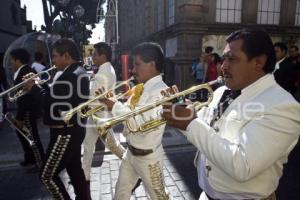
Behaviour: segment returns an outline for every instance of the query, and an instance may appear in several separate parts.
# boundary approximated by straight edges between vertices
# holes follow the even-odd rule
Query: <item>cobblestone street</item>
[[[43,200],[52,199],[51,197],[39,180],[37,170],[32,168],[23,168],[18,164],[22,159],[22,150],[18,140],[13,130],[7,124],[1,131],[0,150],[1,148],[0,161],[0,176],[1,180],[0,185],[0,200]],[[166,154],[164,160],[165,163],[164,174],[167,187],[172,196],[177,200],[194,200],[198,198],[201,190],[198,188],[196,170],[193,165],[193,161],[196,150],[193,146],[189,144],[181,134],[176,131],[171,129],[167,129],[164,135],[163,144]],[[92,169],[91,191],[93,200],[111,200],[113,196],[118,174],[119,166],[121,161],[115,156],[102,147],[101,143],[98,141]],[[144,200],[149,199],[142,185],[136,189],[131,200]],[[45,148],[48,141],[48,129],[40,123],[39,131]],[[73,190],[67,175],[64,171],[61,175],[64,179],[66,185],[70,194],[74,197]],[[122,142],[124,142],[124,138],[117,134],[118,138]]]

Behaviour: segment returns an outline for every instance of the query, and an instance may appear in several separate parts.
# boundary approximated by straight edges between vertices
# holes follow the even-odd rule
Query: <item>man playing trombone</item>
[[[29,92],[29,93],[17,98],[17,111],[15,119],[16,124],[18,129],[22,129],[24,125],[30,132],[32,134],[32,138],[38,149],[36,153],[39,153],[39,157],[42,159],[44,157],[44,153],[43,148],[38,132],[36,120],[38,117],[38,110],[36,105],[38,105],[37,100],[33,92]],[[23,82],[23,77],[27,74],[31,73],[35,73],[28,64],[30,57],[30,55],[26,49],[22,48],[12,50],[10,53],[11,59],[11,64],[15,71],[13,79],[14,79],[14,86],[22,82]],[[22,166],[26,166],[37,162],[35,158],[34,153],[30,145],[26,139],[17,131],[16,132],[18,137],[22,145],[24,152],[24,160],[19,164]],[[42,163],[38,163],[39,166]]]
[[[161,143],[165,125],[161,125],[155,129],[145,132],[140,131],[133,134],[128,131],[126,135],[127,145],[127,150],[121,163],[120,170],[115,192],[114,200],[130,200],[131,192],[139,178],[141,178],[145,188],[152,200],[165,199],[163,200],[171,199],[170,195],[165,186],[163,171],[163,159],[164,151]],[[123,114],[128,113],[142,105],[147,104],[153,101],[161,98],[160,91],[168,86],[164,83],[160,74],[164,64],[164,56],[161,47],[157,44],[148,42],[150,43],[143,43],[137,46],[132,50],[133,62],[133,68],[132,73],[136,80],[139,84],[134,87],[132,95],[125,104],[118,101],[116,102],[110,100],[106,98],[102,100],[112,112],[115,117]],[[136,127],[140,126],[144,122],[152,117],[156,118],[161,107],[159,107],[135,117],[135,119],[130,119],[131,126]]]

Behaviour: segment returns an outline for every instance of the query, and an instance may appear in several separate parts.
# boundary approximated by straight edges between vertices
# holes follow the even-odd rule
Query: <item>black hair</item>
[[[14,59],[17,60],[21,60],[19,61],[23,64],[28,64],[30,60],[30,56],[31,57],[29,53],[26,49],[22,48],[19,48],[15,49],[10,52],[10,56]]]
[[[211,56],[214,57],[214,62],[213,60],[214,64],[221,63],[222,60],[220,56],[218,56],[220,55],[216,53],[212,53]]]
[[[34,57],[36,61],[41,62],[43,59],[43,54],[40,52],[36,52],[34,56]]]
[[[294,48],[297,52],[299,50],[298,46],[294,45],[290,46],[290,48]]]
[[[106,43],[104,42],[100,42],[96,44],[95,43],[94,47],[98,53],[99,55],[103,54],[105,55],[107,60],[110,61],[111,61],[112,55],[112,51],[111,47]]]
[[[54,43],[53,48],[55,51],[61,55],[65,54],[63,53],[68,53],[71,57],[72,59],[76,61],[80,61],[81,59],[79,58],[81,58],[78,47],[77,46],[73,40],[65,38],[63,38]]]
[[[236,40],[240,39],[243,40],[242,49],[242,50],[247,56],[248,60],[250,60],[254,58],[255,57],[262,55],[266,55],[267,56],[267,60],[264,66],[263,67],[264,72],[266,73],[270,73],[274,71],[275,64],[276,62],[276,58],[273,44],[269,35],[264,31],[259,29],[251,28],[244,28],[246,29],[241,29],[234,32],[229,35],[226,40],[229,43]]]
[[[276,42],[274,45],[274,47],[277,47],[286,52],[284,53],[287,53],[288,48],[286,44],[282,42]]]
[[[207,46],[207,48],[206,46],[204,52],[209,54],[213,52],[212,51],[215,49],[211,46]]]
[[[134,47],[132,51],[131,52],[131,56],[140,56],[143,61],[147,63],[153,61],[155,62],[156,69],[161,73],[164,67],[164,60],[165,60],[164,56],[163,51],[160,45],[156,43],[152,42],[144,42],[146,43],[142,43]]]

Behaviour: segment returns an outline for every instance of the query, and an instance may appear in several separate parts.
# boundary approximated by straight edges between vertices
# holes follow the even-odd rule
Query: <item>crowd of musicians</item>
[[[117,80],[115,70],[111,63],[112,51],[109,45],[103,42],[94,45],[93,62],[99,70],[90,78],[82,66],[80,53],[74,42],[68,39],[60,39],[53,46],[52,61],[57,71],[49,84],[39,84],[38,78],[32,79],[35,72],[29,65],[30,54],[23,47],[10,51],[11,64],[15,70],[14,85],[23,84],[21,89],[27,93],[17,98],[17,110],[14,123],[18,129],[17,134],[24,150],[24,160],[20,164],[24,166],[39,162],[40,180],[56,200],[70,200],[71,198],[59,175],[62,170],[66,170],[73,186],[76,200],[91,200],[90,186],[92,161],[96,143],[99,138],[110,151],[122,160],[113,199],[118,200],[129,200],[135,187],[141,180],[150,199],[157,200],[174,199],[166,186],[163,171],[163,162],[164,152],[162,144],[163,133],[166,125],[178,128],[181,132],[198,150],[195,159],[199,185],[202,190],[199,200],[274,200],[299,199],[296,193],[287,188],[285,174],[293,173],[299,179],[298,171],[289,172],[285,170],[290,153],[296,145],[300,134],[300,106],[291,93],[284,81],[296,74],[281,74],[300,64],[300,56],[296,57],[293,65],[284,66],[286,55],[280,57],[281,52],[287,53],[287,47],[282,43],[273,44],[268,34],[260,29],[241,29],[230,34],[227,38],[222,57],[221,71],[222,79],[205,84],[201,83],[207,91],[206,104],[200,105],[188,99],[188,96],[172,98],[179,90],[175,87],[168,87],[162,77],[165,61],[164,53],[159,44],[151,42],[140,43],[131,50],[132,70],[135,86],[130,88],[121,98],[114,94]],[[36,120],[39,115],[37,105],[41,105],[45,125],[49,128],[50,140],[45,153],[39,137]],[[121,145],[114,135],[113,125],[105,123],[112,120],[124,122],[123,134],[126,138],[126,146]],[[63,118],[65,113],[92,99],[98,98],[92,104],[75,113],[67,121]],[[97,109],[93,114],[83,117],[80,113],[87,109]],[[158,126],[150,127],[144,124],[152,119],[157,119]],[[28,135],[21,133],[25,126],[30,132],[30,138],[35,142],[29,143],[27,139]],[[167,98],[173,99],[160,104],[156,104],[149,109],[141,109]],[[300,190],[296,183],[294,190]],[[127,116],[125,121],[118,120]],[[186,94],[193,90],[186,89]],[[138,115],[131,115],[138,110]],[[83,147],[83,156],[80,154]]]

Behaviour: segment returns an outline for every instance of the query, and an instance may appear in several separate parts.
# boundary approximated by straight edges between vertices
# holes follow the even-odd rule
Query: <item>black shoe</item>
[[[86,181],[87,193],[87,200],[92,200],[91,197],[90,185],[90,181]]]
[[[24,167],[34,165],[35,163],[35,161],[31,161],[25,160],[19,163],[19,164]]]

